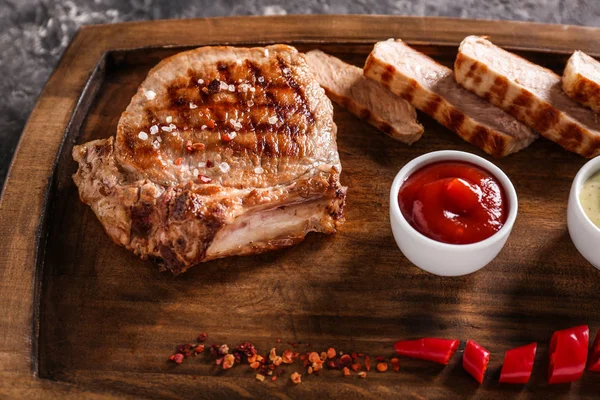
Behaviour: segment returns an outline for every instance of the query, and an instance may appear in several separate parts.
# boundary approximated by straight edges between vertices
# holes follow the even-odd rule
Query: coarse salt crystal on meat
[[[231,169],[230,165],[226,162],[221,162],[223,163],[219,164],[219,168],[222,173],[227,173]]]
[[[156,97],[156,93],[154,91],[150,90],[144,92],[145,96],[148,100],[154,100]]]

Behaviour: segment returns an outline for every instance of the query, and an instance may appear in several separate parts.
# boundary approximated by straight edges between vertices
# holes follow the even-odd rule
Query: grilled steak
[[[120,119],[116,136],[74,147],[73,156],[80,166],[74,177],[82,201],[90,205],[111,238],[117,243],[177,274],[200,262],[232,255],[251,254],[296,244],[310,231],[333,233],[341,221],[346,189],[338,182],[341,169],[336,142],[336,127],[332,118],[332,104],[309,70],[303,55],[290,46],[276,45],[262,48],[206,47],[178,54],[161,62],[151,70]]]
[[[575,51],[568,61],[562,77],[562,86],[564,91],[573,99],[589,107],[597,113],[600,113],[600,62],[580,51]]]
[[[423,54],[411,48],[400,40],[390,40],[377,43],[367,59],[364,71],[365,76],[381,83],[395,94],[403,97],[418,109],[426,113],[470,143],[474,144],[493,156],[504,156],[515,152],[527,146],[536,138],[536,134],[508,114],[484,101],[461,87],[455,82],[452,70],[440,64]]]
[[[580,105],[566,95],[561,88],[561,78],[553,72],[496,46],[484,38],[469,35],[461,44],[455,63],[455,78],[461,85],[505,110],[547,138],[556,142],[566,149],[588,157],[600,154],[600,124],[592,111]]]
[[[380,84],[364,77],[362,69],[346,63],[337,58],[316,49],[306,54],[308,64],[321,86],[325,89],[328,96],[335,102],[396,140],[407,144],[411,144],[419,139],[423,133],[423,127],[416,121],[416,112],[413,106],[400,97],[396,96]]]

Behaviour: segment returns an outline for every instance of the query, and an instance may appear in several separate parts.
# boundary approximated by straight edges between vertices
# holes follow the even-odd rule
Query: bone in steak
[[[336,127],[332,118],[332,105],[308,68],[303,55],[290,46],[275,45],[262,48],[205,47],[178,54],[161,62],[151,70],[120,119],[116,136],[74,147],[73,156],[80,166],[74,177],[82,201],[91,206],[110,237],[117,243],[177,274],[200,262],[232,255],[251,254],[296,244],[310,231],[333,233],[342,221],[346,188],[339,183],[341,167],[336,144]]]
[[[455,63],[455,77],[461,85],[508,112],[547,138],[556,142],[566,149],[588,157],[600,155],[600,123],[593,112],[577,103],[564,93],[560,76],[548,69],[530,62],[493,44],[484,38],[470,35],[462,41]]]
[[[566,94],[573,99],[589,107],[597,113],[600,113],[600,62],[581,51],[575,51],[568,61],[562,77],[562,87]]]
[[[396,140],[407,144],[411,144],[419,139],[423,133],[423,126],[417,122],[415,109],[410,103],[395,95],[378,83],[364,77],[362,69],[346,63],[335,57],[318,50],[311,50],[306,55],[308,64],[321,86],[325,89],[328,96],[335,102]]]
[[[454,79],[452,70],[436,62],[424,54],[413,49],[400,40],[390,40],[377,43],[367,59],[364,69],[364,75],[387,86],[393,93],[403,97],[418,109],[426,113],[467,141],[479,147],[486,152],[496,157],[508,155],[524,148],[536,139],[536,134],[507,113],[472,94],[458,85]]]

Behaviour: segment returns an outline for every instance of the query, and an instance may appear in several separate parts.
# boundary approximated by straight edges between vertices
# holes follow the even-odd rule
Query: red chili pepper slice
[[[588,365],[588,371],[600,372],[600,329],[596,335],[592,348],[590,359]]]
[[[447,365],[450,359],[458,348],[460,341],[456,340],[432,338],[420,338],[422,339],[397,341],[394,346],[395,350],[399,355],[436,362],[440,364]]]
[[[567,329],[556,331],[551,338],[549,353],[550,360],[549,364],[548,377],[550,384],[573,382],[578,380],[583,374],[586,364],[588,354],[589,334],[589,329],[587,325],[583,325]]]
[[[488,365],[490,357],[490,352],[472,340],[468,340],[463,355],[463,368],[481,384],[483,381]]]
[[[502,367],[500,378],[501,383],[525,384],[529,381],[532,371],[537,347],[537,343],[532,343],[528,345],[508,350],[505,355],[504,363]]]

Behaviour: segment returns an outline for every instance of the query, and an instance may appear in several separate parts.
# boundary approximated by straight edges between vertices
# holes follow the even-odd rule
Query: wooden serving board
[[[570,240],[566,225],[567,197],[573,177],[586,160],[542,138],[516,155],[493,161],[512,178],[520,200],[519,215],[506,247],[487,268],[466,277],[442,278],[424,272],[409,263],[395,245],[389,225],[388,193],[393,177],[406,162],[428,151],[458,149],[484,155],[480,151],[422,114],[418,116],[426,128],[424,138],[411,147],[396,142],[336,106],[338,145],[343,166],[342,181],[348,188],[346,222],[334,236],[311,234],[298,246],[262,255],[223,259],[198,266],[179,277],[158,273],[155,267],[112,243],[89,207],[81,203],[71,176],[77,168],[70,155],[73,144],[113,135],[120,115],[150,68],[165,57],[185,49],[210,44],[256,45],[287,42],[304,51],[318,47],[361,67],[375,40],[399,37],[447,65],[452,65],[458,43],[468,34],[490,35],[495,42],[560,73],[571,51],[578,48],[596,56],[600,55],[600,29],[523,23],[375,16],[293,16],[261,18],[232,18],[149,22],[86,27],[79,31],[44,90],[25,129],[6,184],[0,207],[0,397],[28,398],[71,397],[223,398],[238,397],[285,398],[343,397],[348,398],[501,398],[596,397],[600,391],[600,374],[586,373],[581,381],[570,385],[548,386],[546,379],[548,341],[554,330],[589,323],[592,335],[600,328],[600,273],[581,257]],[[476,340],[492,351],[489,373],[481,387],[462,370],[460,353],[446,366],[403,359],[401,372],[370,373],[365,380],[332,371],[309,377],[298,364],[288,368],[282,380],[258,383],[254,371],[242,365],[223,372],[204,357],[188,358],[180,367],[166,361],[177,344],[193,341],[200,331],[208,332],[210,343],[236,344],[249,339],[263,352],[276,345],[282,352],[289,342],[301,342],[300,350],[333,348],[390,357],[395,339],[433,336]],[[524,387],[497,384],[505,350],[534,341],[540,344],[532,381]],[[303,372],[303,383],[297,386],[287,379],[292,371]]]

